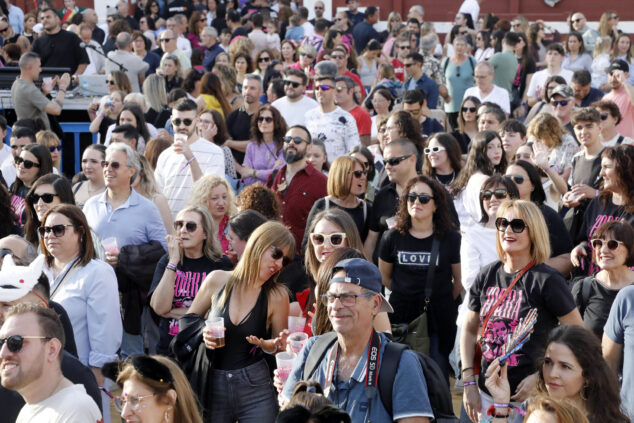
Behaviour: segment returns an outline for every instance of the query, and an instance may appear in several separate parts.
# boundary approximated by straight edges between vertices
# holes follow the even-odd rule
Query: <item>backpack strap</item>
[[[474,60],[473,56],[468,56],[468,60],[471,66],[472,73],[474,73],[475,67],[474,63],[475,59]]]
[[[322,360],[328,350],[337,340],[337,334],[334,332],[328,332],[316,338],[315,342],[311,348],[306,359],[302,376],[302,380],[309,380],[314,374],[319,364]]]
[[[582,286],[581,287],[581,293],[583,306],[582,310],[580,307],[582,318],[588,305],[592,292],[592,277],[586,277],[581,282]]]
[[[380,397],[384,407],[390,416],[392,416],[393,410],[392,397],[395,378],[400,361],[402,353],[408,348],[407,345],[394,342],[388,342],[385,347],[380,365],[378,388]]]
[[[432,243],[432,247],[429,266],[427,272],[427,279],[424,291],[426,304],[424,308],[427,308],[427,305],[431,299],[436,268],[438,259],[439,251],[439,241],[437,237],[434,237]]]
[[[449,57],[445,58],[442,65],[443,67],[443,74],[445,74],[449,64]]]

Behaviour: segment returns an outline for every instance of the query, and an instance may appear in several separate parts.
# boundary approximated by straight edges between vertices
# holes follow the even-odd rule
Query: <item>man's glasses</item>
[[[118,396],[114,398],[114,404],[116,409],[121,413],[127,404],[134,410],[138,408],[142,400],[146,398],[152,397],[156,394],[147,394],[149,395],[138,396],[132,395]]]
[[[48,204],[52,203],[56,194],[48,193],[47,193],[39,195],[37,194],[30,194],[29,199],[32,204],[37,204],[41,198],[44,203]]]
[[[346,307],[352,307],[356,305],[357,299],[359,297],[367,297],[377,295],[373,293],[356,294],[348,293],[343,293],[338,295],[331,293],[327,293],[320,296],[324,305],[333,304],[338,298],[342,305]]]
[[[172,120],[172,124],[177,127],[182,125],[183,124],[187,127],[191,126],[192,122],[193,124],[193,119],[185,118],[186,119],[175,118],[173,119]]]
[[[33,167],[35,167],[40,168],[40,164],[32,161],[30,160],[26,160],[19,156],[14,158],[15,165],[18,166],[22,164],[24,168],[29,169]]]
[[[480,195],[481,199],[486,200],[490,200],[494,196],[496,199],[501,200],[506,198],[509,192],[505,189],[496,189],[494,190],[481,190]]]
[[[47,341],[53,338],[42,336],[28,336],[16,335],[12,335],[6,338],[0,338],[0,349],[6,344],[9,351],[13,353],[18,353],[22,349],[23,345],[24,339],[43,339]]]
[[[497,230],[501,232],[505,232],[510,225],[512,232],[517,233],[521,233],[525,230],[527,226],[525,222],[521,219],[513,219],[509,221],[505,218],[501,217],[496,219],[495,224]]]
[[[620,244],[625,244],[621,241],[613,240],[609,240],[605,241],[601,239],[594,239],[590,242],[594,250],[598,250],[602,248],[604,242],[606,242],[606,244],[609,250],[616,250]]]
[[[103,169],[111,167],[112,169],[117,170],[119,169],[121,165],[119,162],[113,161],[111,162],[107,161],[103,160],[105,161],[101,161],[101,165]]]
[[[413,204],[416,200],[417,199],[422,204],[428,204],[434,197],[427,194],[408,193],[406,197],[408,202]]]
[[[294,88],[298,88],[302,84],[298,82],[288,80],[284,80],[283,82],[285,87],[286,86],[290,85]]]
[[[163,38],[159,39],[159,42],[162,43],[171,41],[174,38]]]
[[[174,227],[176,231],[180,231],[184,225],[187,232],[192,233],[196,231],[197,227],[197,223],[192,221],[187,221],[187,222],[180,220],[178,220],[174,222]]]
[[[300,145],[301,143],[305,141],[305,140],[300,137],[295,137],[287,136],[283,138],[284,143],[295,143],[296,145]]]
[[[313,245],[318,246],[323,245],[327,241],[333,246],[341,246],[346,237],[346,234],[342,232],[338,232],[334,233],[328,234],[317,233],[313,233],[309,236]]]
[[[328,91],[334,87],[330,85],[316,85],[315,87],[315,91]]]
[[[273,122],[273,117],[266,116],[260,116],[257,118],[257,122],[260,123],[264,122],[269,123]]]
[[[411,154],[407,155],[406,155],[398,157],[386,159],[384,160],[386,165],[394,166],[398,165],[405,160],[412,156]]]
[[[444,151],[447,149],[443,146],[433,146],[435,147],[426,148],[424,149],[424,153],[425,155],[429,155],[432,153],[438,153],[442,151]]]
[[[567,106],[570,100],[553,100],[552,103],[553,107],[557,108],[560,104],[563,107]]]
[[[76,225],[70,224],[57,224],[59,225],[47,226],[40,226],[38,229],[40,236],[43,237],[47,234],[51,233],[58,238],[64,236],[66,231],[66,227],[73,227]]]
[[[271,258],[276,261],[282,259],[282,263],[283,267],[285,267],[289,265],[291,261],[291,259],[285,256],[282,250],[275,246],[271,245],[270,247],[273,251],[271,255]]]

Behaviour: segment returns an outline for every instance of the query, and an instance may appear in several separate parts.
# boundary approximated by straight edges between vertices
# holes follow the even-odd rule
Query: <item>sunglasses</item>
[[[285,267],[289,265],[291,261],[288,257],[284,256],[284,254],[282,250],[275,246],[271,245],[270,247],[273,251],[271,255],[272,258],[276,261],[282,259],[282,263],[283,267]]]
[[[337,22],[343,21],[343,18],[335,18],[334,21]]]
[[[398,46],[398,49],[403,50],[409,50],[410,48],[410,46],[408,45],[401,45],[403,46]]]
[[[300,137],[293,137],[287,136],[283,138],[284,143],[295,143],[296,145],[300,145],[305,140]]]
[[[257,118],[257,122],[260,123],[265,122],[269,123],[273,122],[273,117],[268,117],[260,116]]]
[[[50,152],[53,153],[56,151],[60,151],[62,150],[62,146],[60,145],[56,145],[58,146],[53,146],[49,147]]]
[[[8,350],[13,353],[18,353],[22,349],[23,345],[24,339],[43,339],[48,341],[53,338],[42,336],[31,336],[13,335],[6,338],[0,338],[0,350],[6,341],[6,343]]]
[[[584,19],[585,18],[579,18],[577,19],[573,19],[572,22],[577,23],[578,23]]]
[[[283,82],[285,87],[286,86],[290,85],[294,88],[298,88],[301,84],[302,85],[301,83],[288,80],[284,80]]]
[[[26,160],[19,156],[15,157],[14,161],[16,166],[19,166],[21,163],[25,169],[30,169],[35,166],[35,167],[40,168],[40,164],[32,161],[30,160]]]
[[[497,230],[501,232],[505,232],[508,227],[511,227],[512,232],[517,233],[521,233],[525,230],[527,226],[525,222],[521,219],[513,219],[509,222],[506,218],[501,217],[496,219],[495,224]]]
[[[318,90],[324,91],[328,91],[334,87],[330,85],[316,85],[315,87],[315,91],[320,91]]]
[[[434,146],[436,147],[426,148],[424,149],[424,153],[425,155],[429,155],[432,153],[438,153],[442,151],[444,151],[447,149],[443,146]]]
[[[613,15],[615,16],[611,16],[610,19],[619,19],[619,16],[617,15]]]
[[[66,227],[73,227],[76,225],[70,224],[57,224],[59,225],[47,226],[41,226],[37,229],[41,237],[52,232],[55,237],[59,238],[65,235]]]
[[[417,116],[420,112],[422,110],[418,109],[414,109],[412,110],[407,110],[407,112],[408,112],[414,116]]]
[[[367,176],[367,170],[356,170],[351,172],[355,178],[362,178],[363,176]]]
[[[47,193],[39,195],[37,194],[30,194],[29,199],[32,204],[37,204],[41,198],[44,203],[48,204],[52,203],[56,194],[48,193]]]
[[[608,113],[601,113],[600,115],[600,119],[603,121],[607,120],[607,119],[609,115]]]
[[[270,57],[260,57],[258,60],[259,63],[266,62],[270,61]]]
[[[0,33],[2,33],[6,32],[9,28],[8,26],[2,29],[0,29]]]
[[[116,85],[116,82],[113,80],[106,80],[106,84],[111,85]]]
[[[115,170],[119,169],[121,165],[119,162],[113,161],[111,162],[107,161],[103,160],[105,161],[101,161],[101,165],[103,169],[110,167]]]
[[[398,165],[405,160],[412,156],[411,154],[407,155],[393,158],[385,159],[385,164],[387,165],[394,166]]]
[[[310,55],[306,53],[300,53],[300,56],[308,57],[310,59],[314,59],[314,56],[312,55]]]
[[[164,42],[168,42],[174,39],[172,38],[162,38],[158,40],[160,41],[158,42],[162,43]]]
[[[172,119],[172,124],[177,127],[183,124],[188,127],[189,126],[193,123],[193,119],[185,118],[186,119],[174,118],[176,119]]]
[[[311,242],[316,246],[323,245],[327,239],[331,246],[341,246],[346,238],[346,233],[335,233],[328,234],[316,233],[311,233]]]
[[[477,109],[476,107],[462,107],[461,110],[463,113],[466,112],[474,113],[478,110]]]
[[[174,222],[174,227],[176,231],[180,231],[184,225],[187,232],[192,233],[196,231],[197,227],[197,223],[195,222],[190,221],[186,222],[181,220],[178,220]]]
[[[605,241],[601,239],[594,239],[590,242],[594,250],[598,250],[602,248],[604,242],[606,242],[608,249],[613,250],[617,249],[619,245],[624,244],[622,241],[612,240]]]
[[[560,105],[563,107],[567,106],[567,105],[569,102],[569,100],[562,100],[556,101],[558,100],[554,100],[552,101],[553,107],[557,107]]]
[[[524,180],[524,177],[519,175],[512,175],[511,177],[514,182],[519,185],[523,184]]]
[[[418,198],[418,201],[422,204],[428,204],[434,197],[431,196],[427,194],[408,193],[406,197],[409,203],[414,203]]]
[[[501,200],[506,198],[509,192],[505,189],[497,189],[495,190],[485,190],[481,191],[480,195],[482,199],[486,200],[490,200],[494,195],[496,199]]]

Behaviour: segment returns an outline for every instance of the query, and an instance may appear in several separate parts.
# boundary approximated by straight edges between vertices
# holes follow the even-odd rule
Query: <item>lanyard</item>
[[[55,284],[54,288],[50,294],[48,298],[52,299],[59,289],[65,280],[71,275],[75,273],[79,268],[75,266],[79,260],[79,256],[67,265],[64,272],[58,276],[55,280]]]

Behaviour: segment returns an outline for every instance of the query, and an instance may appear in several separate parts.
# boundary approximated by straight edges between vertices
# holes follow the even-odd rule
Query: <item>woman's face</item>
[[[555,342],[551,342],[548,346],[545,353],[544,363],[542,369],[544,380],[549,396],[557,400],[568,399],[577,399],[581,392],[585,383],[583,375],[583,370],[577,359],[569,347],[563,344]]]
[[[475,103],[471,101],[465,101],[462,107],[462,115],[465,122],[476,122],[477,118],[477,107]]]
[[[520,195],[520,199],[530,201],[531,195],[534,190],[534,186],[531,182],[528,174],[523,167],[516,165],[510,165],[506,171],[506,175],[512,178],[518,189]]]
[[[305,52],[300,52],[299,56],[299,60],[300,66],[302,69],[308,67],[313,63],[314,57],[312,54]]]
[[[119,93],[112,93],[109,98],[111,103],[112,103],[113,109],[113,113],[119,114],[118,113],[120,112],[123,105],[123,100],[120,95]]]
[[[618,54],[619,56],[627,54],[629,50],[631,45],[631,41],[629,37],[630,36],[623,36],[619,38],[617,45],[618,50]]]
[[[190,211],[183,213],[179,213],[176,218],[176,221],[182,221],[183,223],[179,230],[177,229],[175,234],[178,238],[179,246],[184,249],[202,249],[204,243],[208,236],[204,230],[200,213]],[[196,224],[196,229],[192,232],[188,232],[186,224],[191,222]]]
[[[307,161],[312,164],[315,169],[319,171],[323,171],[323,167],[327,160],[326,154],[324,150],[319,146],[313,144],[309,144],[308,149],[306,156]]]
[[[258,60],[258,67],[262,73],[263,75],[265,71],[271,60],[271,56],[267,53],[266,52],[261,54]]]
[[[108,87],[108,92],[111,93],[119,89],[119,88],[114,77],[110,74],[109,74],[106,79],[107,89]]]
[[[244,250],[246,246],[247,240],[243,240],[239,238],[229,224],[227,231],[226,238],[229,242],[229,250],[233,252],[238,260],[243,256]]]
[[[157,2],[153,2],[150,7],[152,14],[158,14],[160,10],[159,4]]]
[[[567,43],[568,51],[572,53],[576,53],[578,52],[580,47],[580,43],[576,36],[569,36],[567,40]]]
[[[379,93],[375,93],[372,98],[371,102],[374,109],[378,115],[384,115],[389,113],[389,100]]]
[[[600,175],[603,179],[604,184],[602,189],[612,192],[620,192],[620,178],[617,173],[615,166],[614,160],[604,157],[601,161],[601,168]]]
[[[294,53],[294,50],[290,43],[284,43],[281,48],[281,50],[282,56],[285,61],[291,61]]]
[[[494,194],[489,198],[491,199],[483,198],[482,203],[483,203],[483,207],[487,214],[490,218],[490,220],[495,220],[495,217],[500,204],[504,201],[510,198],[506,189],[503,185],[495,185],[497,186],[485,188],[485,191],[490,191],[494,192],[500,190],[506,191],[506,195],[503,199],[498,199]]]
[[[284,247],[271,246],[266,249],[260,261],[260,267],[259,278],[261,282],[267,281],[274,275],[280,271],[283,267],[284,258],[289,256],[290,250],[288,246]],[[273,256],[276,250],[272,247],[277,247],[283,252],[283,256],[277,259],[276,260]]]
[[[122,125],[129,124],[135,127],[136,129],[137,125],[137,121],[135,116],[131,111],[127,110],[123,110],[120,115],[119,120],[119,125]]]
[[[334,44],[335,46],[341,44],[343,42],[343,38],[341,33],[338,32],[334,38],[333,39]]]
[[[166,76],[171,78],[175,76],[177,69],[176,65],[174,61],[169,59],[165,59],[163,63],[162,70],[165,76]]]
[[[40,161],[35,155],[28,151],[22,150],[19,156],[23,161],[23,162],[17,165],[17,177],[27,186],[31,186],[34,181],[37,177],[40,169]],[[26,168],[24,161],[29,161],[35,164],[30,168]]]
[[[486,47],[484,44],[484,40],[482,35],[479,32],[476,36],[475,43],[477,48],[481,49],[485,49]]]
[[[396,120],[393,116],[388,119],[386,126],[386,130],[383,136],[386,144],[388,144],[392,141],[401,138],[400,127],[396,124]]]
[[[35,18],[31,17],[29,17],[25,22],[25,28],[28,29],[29,32],[33,30],[31,29],[35,26],[36,22]]]
[[[516,152],[515,156],[516,160],[523,160],[528,162],[531,163],[532,159],[532,154],[533,154],[531,146],[523,145],[516,150]]]
[[[364,167],[357,163],[355,163],[352,174],[350,176],[350,194],[355,196],[359,196],[365,193],[367,185],[367,172]],[[355,172],[360,175],[358,177]]]
[[[101,161],[105,159],[100,152],[95,149],[91,148],[84,151],[82,158],[82,170],[87,179],[93,181],[103,180],[103,172],[101,166]]]
[[[523,254],[531,250],[531,242],[529,234],[529,229],[525,228],[522,232],[518,233],[513,232],[510,224],[509,224],[504,232],[498,231],[498,235],[503,251],[508,254]],[[508,208],[501,217],[504,217],[509,223],[514,219],[520,219],[512,208]]]
[[[497,137],[490,141],[487,145],[487,156],[491,162],[494,167],[500,164],[502,158],[504,153],[501,140]]]
[[[273,134],[275,127],[273,120],[273,113],[269,110],[264,110],[259,115],[257,124],[258,126],[258,130],[263,134]]]
[[[516,45],[515,50],[516,54],[521,55],[523,49],[526,45],[523,38],[521,37],[520,36],[518,44]]]
[[[51,141],[51,143],[46,146],[50,148],[49,149],[53,162],[55,162],[60,159],[61,155],[61,150],[57,148],[61,146],[60,145],[59,141]]]
[[[222,65],[229,66],[229,59],[227,55],[225,54],[221,54],[217,56],[216,59],[215,63],[218,64]]]
[[[627,246],[623,242],[617,243],[617,249],[610,249],[608,246],[608,242],[615,239],[613,234],[606,234],[602,239],[602,247],[594,248],[593,252],[595,256],[595,261],[600,268],[604,270],[613,270],[621,268],[625,266],[629,253]]]
[[[412,219],[431,219],[436,209],[435,200],[432,199],[426,204],[421,203],[417,197],[413,203],[408,197],[407,202],[408,213]],[[433,198],[433,190],[428,185],[422,182],[417,182],[410,190],[408,194],[414,194],[418,195],[425,194]]]
[[[48,210],[61,203],[60,199],[57,195],[53,185],[49,184],[44,184],[39,186],[34,190],[34,194],[40,197],[46,194],[53,195],[53,199],[51,203],[46,203],[43,198],[39,198],[38,201],[33,203],[34,210],[35,210],[39,221],[41,222],[43,217]]]
[[[148,24],[147,23],[147,19],[144,17],[142,17],[139,22],[139,26],[141,31],[144,32],[149,30]]]
[[[311,235],[311,239],[315,252],[315,256],[320,263],[324,261],[335,249],[348,246],[347,238],[343,236],[343,242],[339,245],[332,245],[329,237],[324,237],[323,243],[320,245],[315,244]],[[313,234],[329,235],[335,233],[340,234],[345,233],[344,230],[334,223],[322,218],[315,226]]]
[[[240,57],[236,59],[235,64],[236,71],[240,74],[246,74],[247,70],[247,61],[244,57]]]
[[[73,226],[64,226],[64,233],[62,236],[56,237],[53,230],[44,234],[44,242],[46,249],[53,257],[66,258],[74,256],[78,254],[80,250],[80,235]],[[43,223],[43,226],[52,227],[58,225],[69,225],[73,223],[69,218],[62,214],[58,213],[50,213]]]
[[[208,207],[215,221],[221,219],[226,215],[228,208],[228,192],[226,186],[223,184],[219,184],[211,190],[210,197],[208,203]]]
[[[137,52],[144,52],[145,50],[145,40],[143,36],[139,36],[133,40],[133,42],[132,46],[134,51]],[[140,26],[142,27],[141,23]]]
[[[432,168],[436,169],[445,165],[449,163],[449,158],[446,150],[435,152],[433,151],[434,147],[438,147],[445,148],[436,138],[432,138],[428,144],[428,148],[432,149],[432,152],[427,156],[431,164]]]
[[[526,420],[526,423],[561,423],[558,418],[556,414],[541,409],[535,411],[530,414]]]
[[[142,397],[139,403],[134,407],[130,404],[134,401],[126,401],[120,416],[128,422],[143,423],[150,423],[164,421],[164,417],[169,404],[157,401],[156,397],[150,387],[134,378],[130,378],[124,382],[123,386],[122,397],[127,398],[131,397],[137,399]]]

